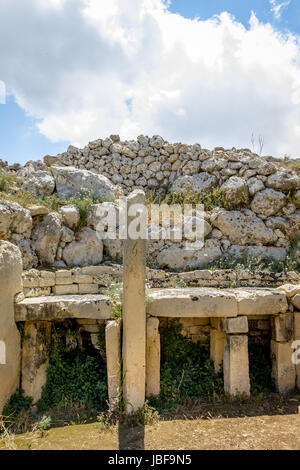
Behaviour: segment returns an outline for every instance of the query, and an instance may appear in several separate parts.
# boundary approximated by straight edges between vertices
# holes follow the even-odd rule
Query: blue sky
[[[52,5],[42,11],[38,0],[28,0],[27,13],[33,23],[26,29],[18,32],[22,39],[11,46],[0,66],[0,80],[5,81],[9,93],[5,104],[0,104],[0,156],[11,163],[43,158],[47,154],[54,155],[65,150],[70,143],[83,145],[93,138],[106,137],[106,133],[119,133],[131,137],[138,134],[140,130],[160,133],[170,140],[178,133],[180,138],[190,141],[199,136],[208,145],[234,144],[235,135],[233,129],[237,121],[232,116],[232,126],[226,124],[222,131],[222,125],[227,119],[228,105],[226,99],[227,87],[222,94],[216,81],[217,104],[210,105],[205,101],[206,90],[200,100],[197,109],[193,107],[193,93],[198,96],[201,79],[200,67],[208,58],[197,58],[199,67],[194,69],[195,58],[181,56],[180,62],[190,59],[191,73],[199,73],[199,79],[186,88],[190,75],[179,77],[169,98],[163,63],[157,64],[157,56],[162,35],[157,32],[162,17],[157,15],[154,8],[152,22],[146,21],[139,30],[134,12],[124,11],[119,20],[124,31],[128,24],[137,30],[137,37],[150,29],[151,44],[145,39],[142,50],[134,49],[138,59],[135,66],[130,59],[128,69],[126,65],[131,44],[116,44],[112,49],[109,41],[104,42],[105,28],[96,6],[90,12],[94,25],[83,24],[82,11],[74,12],[74,19],[83,29],[77,33],[88,42],[75,65],[70,58],[70,75],[64,50],[70,44],[71,55],[77,51],[72,44],[77,34],[76,24],[68,30],[66,5],[74,0],[49,0]],[[295,57],[290,60],[291,72],[285,83],[276,84],[274,90],[270,90],[270,101],[266,102],[265,95],[260,103],[261,85],[255,82],[256,77],[245,75],[243,69],[238,84],[233,76],[232,88],[241,89],[240,101],[256,87],[257,94],[248,100],[257,100],[257,108],[247,111],[247,102],[240,107],[238,122],[253,115],[241,143],[246,146],[247,135],[254,131],[257,135],[262,132],[271,142],[273,128],[275,139],[284,112],[286,121],[281,129],[285,146],[270,146],[268,150],[282,155],[286,152],[292,155],[297,146],[300,114],[300,108],[295,108],[295,86],[293,82]],[[273,40],[277,31],[300,34],[300,0],[294,0],[231,0],[172,0],[168,10],[188,19],[206,20],[225,11],[235,16],[236,20],[248,28],[251,10],[263,24],[270,23],[273,28]],[[0,13],[8,25],[0,35],[0,41],[8,44],[11,40],[9,28],[17,32],[17,27],[11,28],[16,20],[13,9],[18,5],[16,0],[0,0]],[[139,67],[142,55],[146,53],[152,68],[156,67],[154,79],[160,76],[156,91],[145,75],[136,79],[134,67]],[[103,46],[103,58],[115,57],[115,62],[100,58],[101,69],[96,68],[93,47],[89,47],[94,40],[96,50]],[[277,64],[271,64],[267,72],[264,68],[264,58],[261,56],[261,69],[265,87],[272,73],[277,74]],[[148,121],[144,121],[144,116],[150,108],[141,106],[152,92],[151,105],[159,102]],[[58,21],[63,25],[66,20],[66,38],[62,35],[50,41]],[[42,18],[50,32],[39,31],[32,33],[35,18]],[[261,120],[255,129],[255,113],[259,114],[270,105],[270,115]],[[89,88],[102,96],[93,107],[88,92]],[[115,85],[116,94],[110,87],[110,77],[122,76],[123,82]],[[278,120],[274,114],[272,94],[277,97],[280,89],[283,94],[276,105]],[[54,106],[54,94],[51,81],[56,81],[57,101]],[[182,45],[181,52],[189,48],[191,39],[187,39]],[[101,44],[95,39],[95,24],[101,35]],[[195,119],[199,121],[200,130],[191,130]],[[215,125],[217,142],[213,141],[211,128]],[[251,88],[243,89],[243,81],[251,83]],[[284,95],[284,86],[290,87],[290,94]],[[203,118],[203,110],[215,115]],[[79,70],[79,63],[86,62],[85,69]],[[293,136],[288,129],[292,117]],[[43,75],[49,56],[49,70]],[[235,31],[232,37],[233,42],[240,33]],[[107,3],[107,15],[112,15],[109,4]],[[224,102],[224,109],[218,109],[218,103]],[[295,54],[291,45],[287,55]],[[286,64],[283,53],[281,58],[284,68]],[[204,71],[209,77],[213,69]],[[126,0],[128,4],[134,3],[138,0]],[[24,21],[20,12],[20,25]],[[176,100],[182,92],[184,98]],[[299,76],[295,83],[300,83],[300,69]],[[41,36],[44,44],[39,46]],[[162,0],[153,0],[159,5]],[[50,39],[48,50],[47,33]],[[182,28],[189,27],[182,22]],[[108,0],[112,3],[120,0]],[[158,26],[152,26],[155,20]],[[16,100],[23,105],[18,106]]]

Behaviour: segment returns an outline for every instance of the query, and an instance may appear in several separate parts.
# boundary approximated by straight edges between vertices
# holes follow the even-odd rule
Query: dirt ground
[[[297,410],[300,405],[300,395],[284,400],[279,398],[266,400],[262,403],[249,402],[231,403],[201,404],[192,406],[189,404],[171,415],[164,415],[152,425],[138,426],[132,428],[117,426],[105,428],[101,424],[96,422],[84,424],[54,427],[44,432],[39,431],[18,435],[11,435],[0,439],[0,449],[57,450],[110,450],[125,449],[136,450],[140,449],[163,450],[207,450],[233,450],[237,449],[254,450],[300,450],[300,415]]]

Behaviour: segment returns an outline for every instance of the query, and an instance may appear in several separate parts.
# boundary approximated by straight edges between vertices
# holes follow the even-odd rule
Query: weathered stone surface
[[[108,392],[110,408],[113,409],[117,407],[119,403],[120,395],[121,364],[121,330],[120,323],[114,320],[107,322],[105,331],[106,349],[107,371],[108,388]]]
[[[72,284],[70,285],[58,285],[53,287],[53,293],[56,295],[70,295],[79,294],[79,288],[77,284]]]
[[[296,295],[296,294],[300,294],[300,285],[298,284],[285,284],[283,285],[278,287],[277,290],[282,291],[286,294],[287,298],[290,299]]]
[[[15,305],[15,321],[41,321],[45,320],[49,321],[59,319],[74,318],[97,319],[107,319],[111,318],[110,300],[108,296],[97,294],[99,295],[75,295],[45,296],[33,298],[27,298]]]
[[[292,347],[292,343],[288,342],[283,343],[272,340],[271,343],[272,374],[276,384],[279,393],[285,394],[290,392],[294,390],[296,381],[296,371],[295,366],[292,361],[292,355],[293,351]]]
[[[62,227],[60,219],[56,213],[51,213],[44,217],[42,221],[38,223],[34,230],[33,235],[34,245],[34,249],[38,255],[41,264],[47,265],[51,265],[54,263],[59,242],[61,237],[62,231]]]
[[[147,332],[146,355],[146,396],[156,396],[160,394],[160,345],[159,322],[159,318],[149,317],[147,320]]]
[[[249,197],[249,192],[247,184],[245,180],[241,178],[236,176],[231,176],[222,186],[225,192],[226,198],[229,204],[233,206],[237,206],[241,204],[247,204]]]
[[[51,168],[56,184],[56,190],[60,198],[67,199],[80,192],[81,188],[88,191],[93,191],[94,197],[98,198],[105,197],[114,199],[114,186],[105,176],[93,173],[87,170],[77,169],[74,167],[62,167],[52,166]]]
[[[191,176],[182,176],[175,180],[172,186],[170,191],[174,193],[178,193],[189,192],[197,193],[210,190],[216,187],[217,183],[217,180],[215,176],[205,172],[204,172]]]
[[[0,340],[1,346],[0,369],[0,415],[6,402],[19,386],[20,370],[20,336],[15,323],[14,314],[14,297],[22,291],[22,263],[21,254],[18,248],[8,242],[2,241],[0,243]]]
[[[32,226],[32,220],[31,215],[29,210],[22,207],[19,204],[7,201],[0,201],[0,239],[7,239],[13,233],[24,234],[22,233],[28,232],[30,233]]]
[[[78,241],[74,241],[71,243],[63,250],[62,257],[68,266],[86,266],[94,264],[100,264],[103,258],[103,245],[102,241],[98,238],[97,233],[91,229],[85,227],[80,233],[78,237],[79,239]]]
[[[224,320],[224,328],[223,326],[224,331],[228,334],[237,334],[248,333],[248,320],[246,316],[237,316],[239,317],[232,318],[228,318]]]
[[[294,306],[295,307],[298,309],[300,309],[300,294],[298,294],[294,295],[291,299],[291,302]]]
[[[43,216],[49,214],[50,210],[50,209],[46,207],[41,205],[34,204],[28,206],[28,210],[29,210],[32,217]]]
[[[251,208],[253,212],[267,216],[271,216],[277,214],[282,208],[286,203],[286,196],[282,193],[278,191],[271,189],[267,189],[256,194],[251,204]]]
[[[145,399],[146,365],[146,313],[145,290],[146,268],[146,240],[139,238],[135,240],[130,238],[130,232],[124,242],[123,265],[123,371],[123,390],[126,412],[129,414],[133,413],[143,407]],[[145,194],[142,190],[131,193],[127,200],[128,213],[135,204],[141,204],[145,205]],[[129,227],[135,216],[127,215],[127,226]]]
[[[55,187],[55,182],[53,176],[49,172],[41,170],[35,170],[33,166],[29,164],[29,166],[23,168],[18,172],[18,176],[22,184],[22,189],[37,197],[42,198],[49,195],[53,194]]]
[[[238,315],[275,315],[281,313],[285,313],[288,309],[288,305],[286,297],[284,293],[271,289],[262,289],[241,288],[239,289],[233,289],[236,295],[238,306]]]
[[[250,395],[249,363],[248,354],[248,339],[247,335],[226,335],[226,342],[223,365],[224,377],[224,388],[225,392],[232,396],[241,395]]]
[[[300,343],[296,344],[295,356],[294,359],[296,363],[295,365],[296,371],[296,384],[299,391],[300,389]],[[298,342],[299,341],[300,342],[300,312],[296,311],[294,313],[294,340]]]
[[[272,317],[271,321],[272,329],[272,335],[274,340],[280,342],[285,342],[292,341],[294,334],[294,316],[293,312],[287,311],[289,312]]]
[[[76,228],[79,222],[80,218],[79,210],[78,210],[76,206],[72,205],[68,205],[61,207],[60,211],[63,217],[63,221],[68,228],[72,229]]]
[[[237,316],[238,313],[236,297],[234,292],[208,288],[179,288],[177,289],[156,289],[150,290],[149,295],[150,301],[147,307],[147,313],[153,316],[164,317],[230,317]]]
[[[111,222],[111,225],[118,227],[119,225],[119,215],[121,210],[120,206],[112,202],[106,202],[99,204],[94,204],[88,216],[87,224],[95,230],[102,232],[107,232],[109,222]]]
[[[181,269],[185,268],[194,257],[194,250],[184,247],[172,246],[164,250],[159,253],[157,259],[158,266],[162,268],[165,267],[173,269]]]
[[[41,397],[43,385],[46,383],[46,371],[49,364],[49,359],[51,343],[51,323],[46,321],[36,323],[32,322],[26,322],[24,330],[24,338],[22,346],[22,388],[27,396],[33,397],[33,402],[36,403]]]
[[[171,269],[200,268],[209,264],[222,256],[221,246],[219,241],[214,239],[209,239],[205,241],[203,248],[199,248],[198,242],[192,243],[182,247],[172,246],[160,252],[157,257],[158,266],[162,268],[166,267]]]
[[[263,244],[270,244],[275,241],[277,238],[273,231],[267,228],[263,221],[256,216],[251,210],[245,210],[244,212],[236,211],[227,211],[223,209],[214,210],[211,219],[212,224],[220,230],[227,236],[228,236],[231,242],[235,244],[243,245],[250,244],[248,245]]]
[[[300,187],[300,179],[298,175],[296,173],[292,172],[283,169],[278,171],[272,175],[267,179],[266,186],[274,189],[281,190],[287,190],[296,189]]]
[[[39,262],[38,258],[33,248],[34,244],[33,240],[28,239],[24,239],[17,245],[21,252],[22,256],[23,265],[23,269],[25,270],[37,267]]]
[[[234,258],[240,258],[246,257],[250,259],[256,260],[263,259],[269,259],[279,261],[283,261],[286,257],[288,251],[284,248],[269,246],[249,246],[233,245],[226,251],[225,255],[227,259]]]
[[[210,356],[211,360],[214,362],[214,369],[216,373],[219,373],[223,362],[224,356],[226,337],[225,333],[217,329],[211,327],[210,332]]]

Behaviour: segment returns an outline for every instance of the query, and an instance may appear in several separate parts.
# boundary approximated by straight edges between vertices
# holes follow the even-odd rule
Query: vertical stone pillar
[[[160,391],[160,344],[159,323],[159,319],[154,317],[149,317],[147,320],[147,337],[146,360],[146,396],[154,395],[155,396],[159,395]]]
[[[122,351],[123,359],[123,394],[126,412],[129,414],[133,413],[143,407],[145,400],[146,326],[145,278],[146,280],[146,241],[143,233],[136,240],[131,232],[137,214],[133,212],[137,204],[145,206],[145,193],[139,190],[130,194],[127,199],[127,238],[124,242],[123,247],[123,347]],[[141,225],[146,225],[144,220],[140,220]]]
[[[300,341],[300,312],[295,310],[294,315],[294,341]],[[299,364],[295,364],[296,372],[296,385],[298,389],[299,390],[300,390],[300,343],[298,347],[297,345],[295,349],[296,360]],[[299,355],[298,353],[297,351],[299,351]]]
[[[121,328],[120,323],[114,320],[115,321],[108,321],[105,330],[106,352],[107,369],[108,391],[109,400],[110,408],[113,409],[118,408],[119,404],[120,394],[121,364]]]
[[[224,390],[232,396],[241,394],[249,396],[250,392],[249,366],[248,349],[248,338],[246,334],[238,335],[226,334],[226,342],[223,367],[224,373]]]
[[[210,357],[214,363],[214,369],[216,373],[219,373],[224,359],[224,353],[226,340],[226,336],[225,333],[217,329],[211,327],[210,332]]]
[[[20,376],[20,336],[14,318],[14,296],[22,291],[22,259],[20,250],[14,245],[5,241],[0,241],[0,337],[1,347],[0,370],[0,414],[2,411],[3,407],[12,394],[14,394],[19,386]]]
[[[272,326],[271,356],[272,366],[272,376],[274,379],[278,393],[286,394],[294,390],[296,383],[296,367],[292,360],[293,352],[292,345],[294,334],[294,316],[293,312],[290,311],[273,317],[271,322]]]
[[[22,387],[26,395],[33,397],[33,403],[35,403],[41,398],[43,385],[46,383],[46,372],[49,364],[49,360],[51,343],[51,322],[45,321],[38,322],[25,322],[24,337],[22,347]]]

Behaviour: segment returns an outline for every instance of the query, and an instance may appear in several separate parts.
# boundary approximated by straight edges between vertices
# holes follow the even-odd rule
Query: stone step
[[[161,317],[234,317],[240,315],[276,315],[288,311],[288,305],[285,293],[274,289],[256,288],[221,289],[209,288],[175,288],[173,289],[153,289],[149,290],[147,312],[149,315]]]
[[[102,295],[63,295],[57,296],[48,296],[31,298],[27,298],[18,303],[15,304],[15,322],[28,321],[55,320],[72,318],[93,319],[110,319],[112,316],[109,297]]]

